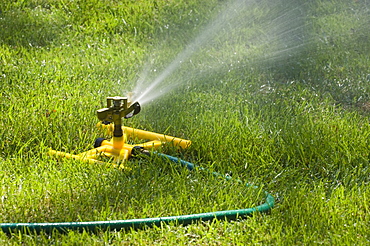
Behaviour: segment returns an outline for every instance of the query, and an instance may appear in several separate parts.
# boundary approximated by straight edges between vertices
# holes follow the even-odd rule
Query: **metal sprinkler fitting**
[[[123,136],[122,125],[122,118],[130,118],[139,113],[141,109],[140,104],[136,102],[128,106],[129,102],[127,97],[122,97],[117,96],[113,97],[107,97],[107,108],[104,108],[97,110],[97,118],[105,124],[114,123],[114,128],[113,137],[119,137]]]

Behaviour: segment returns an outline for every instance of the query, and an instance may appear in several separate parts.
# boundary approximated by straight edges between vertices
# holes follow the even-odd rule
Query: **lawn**
[[[370,166],[369,162],[370,132],[370,3],[366,0],[262,1],[178,0],[89,0],[13,0],[0,3],[0,152],[0,223],[9,223],[102,221],[171,216],[253,207],[264,203],[263,191],[270,193],[277,201],[269,213],[255,213],[250,217],[227,220],[200,221],[187,225],[172,223],[140,229],[82,231],[24,232],[0,233],[0,244],[133,245],[256,245],[370,245],[369,223],[370,219]],[[135,92],[143,109],[137,116],[123,121],[125,125],[191,140],[193,145],[182,151],[167,145],[159,151],[184,159],[208,170],[231,176],[231,181],[200,171],[191,172],[166,160],[154,156],[127,161],[130,171],[68,159],[58,160],[46,154],[50,148],[67,152],[78,153],[91,149],[96,138],[109,136],[97,127],[96,110],[106,106],[106,96],[126,96],[128,92]],[[234,180],[256,185],[258,189],[249,188]]]

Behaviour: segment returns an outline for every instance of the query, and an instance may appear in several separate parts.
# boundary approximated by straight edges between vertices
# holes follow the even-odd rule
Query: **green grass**
[[[304,5],[306,27],[298,38],[304,38],[304,48],[289,56],[261,57],[275,48],[281,49],[279,41],[292,41],[286,36],[271,45],[245,44],[243,38],[223,41],[224,34],[234,30],[222,29],[219,36],[194,57],[200,63],[186,64],[170,78],[182,81],[183,86],[150,104],[144,105],[142,112],[133,118],[125,121],[126,125],[168,134],[192,140],[192,147],[181,152],[167,147],[162,151],[218,172],[231,174],[235,178],[258,185],[276,198],[276,205],[269,214],[260,214],[234,221],[198,222],[184,227],[173,224],[139,230],[113,231],[25,234],[18,232],[8,235],[0,233],[0,244],[72,244],[99,245],[103,244],[134,245],[162,244],[201,245],[365,245],[369,244],[370,198],[369,184],[370,82],[369,2],[365,0],[351,1],[344,0],[322,1],[316,0]],[[1,2],[0,7],[0,178],[0,222],[54,222],[126,219],[178,215],[255,206],[264,201],[260,189],[250,189],[239,184],[218,179],[204,173],[189,172],[156,157],[130,161],[131,172],[68,160],[58,161],[46,155],[48,148],[76,153],[90,149],[95,139],[104,135],[95,126],[97,122],[95,111],[105,106],[106,96],[120,95],[133,89],[147,62],[160,71],[194,38],[203,31],[202,27],[216,15],[224,1],[151,1],[82,1],[30,0]],[[246,35],[262,37],[271,30],[263,29],[275,12],[286,10],[283,4],[275,10],[257,5],[245,20],[255,18],[250,27],[244,27]],[[229,56],[230,49],[238,55]],[[211,64],[215,70],[206,70]]]

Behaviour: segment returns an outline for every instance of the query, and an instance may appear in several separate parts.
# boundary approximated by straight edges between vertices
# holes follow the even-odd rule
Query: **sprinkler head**
[[[121,121],[121,118],[130,118],[139,113],[141,109],[140,104],[137,102],[130,104],[128,102],[128,98],[126,97],[122,97],[116,96],[114,97],[107,97],[107,106],[108,107],[97,110],[97,115],[100,121],[105,122],[110,122],[117,123]]]

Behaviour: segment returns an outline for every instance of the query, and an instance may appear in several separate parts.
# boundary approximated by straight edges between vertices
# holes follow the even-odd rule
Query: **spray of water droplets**
[[[208,74],[214,71],[237,69],[241,66],[266,66],[282,59],[286,60],[302,50],[311,41],[306,36],[307,24],[305,17],[305,3],[300,4],[292,0],[280,0],[274,1],[262,0],[258,1],[250,0],[236,0],[227,3],[213,20],[203,28],[199,35],[182,50],[164,69],[159,72],[149,66],[145,67],[137,82],[133,92],[134,96],[133,100],[137,101],[143,105],[152,101],[179,87],[185,82],[203,74]]]

